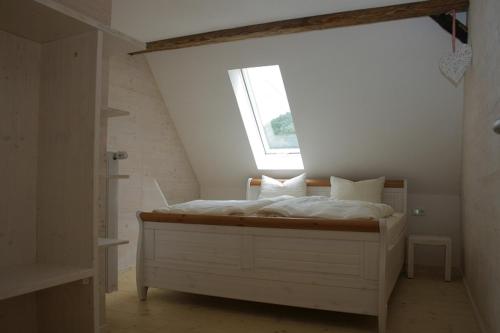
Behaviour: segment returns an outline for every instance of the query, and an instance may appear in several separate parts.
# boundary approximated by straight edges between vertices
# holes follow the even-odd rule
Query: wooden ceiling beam
[[[452,34],[453,24],[453,19],[452,15],[445,13],[438,15],[432,15],[431,18],[437,23],[446,31]],[[468,41],[468,27],[456,19],[456,38],[460,40],[461,42],[466,44]]]
[[[469,0],[429,0],[417,2],[349,11],[313,16],[252,25],[184,36],[148,42],[146,45],[146,49],[130,53],[131,55],[144,53],[183,48],[255,38],[272,36],[318,30],[367,24],[418,17],[438,15],[448,12],[454,9],[458,11],[466,11],[469,6]]]

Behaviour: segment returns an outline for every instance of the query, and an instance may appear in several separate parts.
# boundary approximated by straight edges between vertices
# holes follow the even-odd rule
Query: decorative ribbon
[[[453,20],[452,21],[452,48],[454,54],[456,50],[456,11],[454,8],[452,11]]]

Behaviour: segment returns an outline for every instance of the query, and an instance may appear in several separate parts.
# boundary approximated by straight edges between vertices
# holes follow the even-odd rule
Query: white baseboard
[[[466,290],[468,296],[473,308],[474,315],[478,323],[481,333],[489,333],[489,332],[486,327],[487,327],[482,317],[475,301],[472,294],[464,274],[462,280]]]

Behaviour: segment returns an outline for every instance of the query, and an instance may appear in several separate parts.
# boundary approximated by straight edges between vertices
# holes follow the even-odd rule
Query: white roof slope
[[[438,68],[439,57],[451,51],[450,36],[428,17],[414,19],[264,38],[147,54],[150,65],[200,183],[204,198],[244,198],[244,179],[262,174],[256,167],[228,75],[229,69],[278,64],[281,70],[295,124],[305,169],[309,177],[326,177],[333,175],[358,178],[384,175],[390,178],[408,178],[412,193],[459,195],[460,179],[463,85],[455,87],[442,76]],[[265,21],[363,7],[390,4],[386,1],[314,1],[287,0],[275,1],[237,1],[225,0],[203,1],[151,1],[151,7],[144,9],[134,7],[132,0],[114,1],[114,23],[130,23],[124,31],[139,39],[148,40]],[[131,9],[138,10],[133,14],[122,16]],[[138,27],[141,16],[145,27]],[[276,172],[271,174],[285,176],[287,173]]]
[[[332,1],[319,0],[184,0],[113,0],[112,23],[113,27],[139,40],[146,41],[168,38],[216,30],[279,20],[343,11],[418,1],[419,0],[336,0]]]

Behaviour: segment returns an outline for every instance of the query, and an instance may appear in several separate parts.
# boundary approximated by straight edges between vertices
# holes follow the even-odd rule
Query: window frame
[[[258,170],[303,170],[304,168],[299,143],[299,148],[270,148],[267,141],[262,124],[259,118],[259,113],[257,103],[253,94],[245,79],[245,68],[228,70],[228,72],[247,135]]]
[[[240,69],[243,80],[246,90],[247,95],[252,107],[252,111],[259,131],[260,138],[264,147],[266,154],[300,154],[300,148],[272,148],[269,146],[269,142],[264,130],[263,123],[261,118],[258,104],[256,99],[248,72],[248,67]],[[288,98],[285,93],[286,100],[288,104]],[[281,71],[280,74],[281,77]]]

